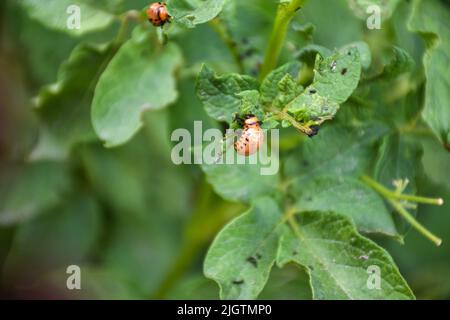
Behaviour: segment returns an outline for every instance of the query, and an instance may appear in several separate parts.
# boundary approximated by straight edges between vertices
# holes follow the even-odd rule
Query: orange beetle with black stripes
[[[147,14],[148,20],[155,26],[163,26],[166,22],[170,22],[171,17],[168,13],[166,5],[164,2],[155,2],[150,5],[146,12]]]
[[[256,116],[250,114],[245,116],[245,119],[243,119],[243,129],[242,133],[234,145],[234,148],[238,154],[242,155],[247,156],[254,154],[260,147],[264,141],[264,134],[263,130],[260,125],[260,122]]]

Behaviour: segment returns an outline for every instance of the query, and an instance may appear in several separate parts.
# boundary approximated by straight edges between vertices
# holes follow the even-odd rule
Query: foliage
[[[111,298],[334,299],[405,299],[450,297],[450,280],[448,271],[450,234],[446,222],[450,196],[450,9],[446,1],[316,0],[167,0],[171,21],[158,29],[146,21],[144,0],[5,1],[2,6],[0,68],[1,100],[0,131],[0,239],[1,293],[17,297]],[[203,128],[240,128],[238,118],[250,114],[256,115],[265,129],[280,129],[280,169],[275,175],[260,175],[263,163],[174,165],[171,160],[172,131],[183,127],[194,133],[193,122],[201,120]],[[66,267],[75,264],[81,266],[84,291],[66,291]],[[369,30],[365,24],[368,5],[380,5],[382,30]],[[69,29],[66,22],[71,4],[81,8],[81,28]],[[379,291],[368,288],[370,266],[377,266],[382,274]],[[419,220],[438,233],[439,237],[422,225]],[[435,249],[427,239],[442,247]],[[430,290],[437,283],[443,287]],[[222,151],[234,153],[231,147]],[[33,276],[28,269],[33,264]]]

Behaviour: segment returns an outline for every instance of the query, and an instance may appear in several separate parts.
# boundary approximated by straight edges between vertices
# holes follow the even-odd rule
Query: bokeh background
[[[58,107],[71,105],[76,114],[83,107],[89,108],[90,99],[69,92],[62,99],[54,99],[52,112],[36,110],[33,99],[42,87],[57,82],[58,70],[79,42],[103,43],[111,40],[117,32],[118,22],[104,30],[81,37],[75,37],[47,28],[35,20],[14,0],[2,0],[0,4],[0,294],[5,298],[186,299],[218,298],[218,286],[202,275],[202,264],[207,249],[216,234],[225,223],[246,209],[245,205],[226,201],[217,195],[206,180],[201,168],[195,165],[175,166],[170,159],[170,133],[177,128],[192,128],[194,120],[203,120],[203,128],[224,127],[207,116],[195,94],[195,77],[202,63],[207,63],[219,73],[237,71],[233,58],[218,34],[210,24],[201,25],[194,29],[176,34],[171,41],[177,42],[183,51],[184,63],[177,80],[179,95],[177,102],[165,109],[145,114],[145,127],[126,145],[110,149],[104,147],[97,137],[90,135],[64,151],[52,139],[47,128],[64,133],[66,125],[59,120]],[[447,202],[443,207],[419,206],[417,214],[419,220],[443,239],[442,247],[436,247],[413,230],[405,229],[405,245],[383,238],[375,239],[388,249],[418,298],[427,299],[450,299],[450,155],[433,136],[424,134],[415,137],[424,148],[416,187],[419,194],[442,197]],[[405,25],[410,9],[408,1],[401,1],[389,24],[374,35],[369,33],[363,21],[354,16],[345,1],[312,0],[294,19],[282,57],[283,62],[291,59],[304,44],[312,42],[332,49],[362,39],[370,44],[376,64],[376,50],[383,47],[383,42],[392,40],[407,50],[419,66],[424,52],[424,44],[420,37],[407,31]],[[239,1],[233,22],[227,25],[245,57],[244,66],[248,74],[257,73],[270,32],[277,2],[269,0]],[[259,298],[278,299],[311,299],[307,276],[298,268],[288,267],[281,270],[274,267],[270,281]],[[82,272],[82,291],[66,289],[66,268],[70,265],[80,265]],[[118,12],[143,8],[148,1],[116,0],[117,6],[110,4]],[[287,149],[298,141],[295,131],[285,130],[283,141]],[[315,27],[312,37],[305,27],[309,23]]]

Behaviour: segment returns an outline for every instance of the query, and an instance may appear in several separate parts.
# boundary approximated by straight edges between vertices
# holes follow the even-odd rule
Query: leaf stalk
[[[411,204],[407,202],[405,204],[404,201],[408,201],[412,202],[436,205],[441,205],[444,203],[442,198],[430,198],[412,195],[403,194],[395,191],[390,190],[371,178],[365,175],[361,176],[361,180],[385,198],[400,215],[418,231],[427,238],[432,241],[435,245],[440,246],[443,240],[432,233],[417,221],[406,209],[407,206]]]
[[[243,63],[235,41],[231,36],[228,31],[226,27],[220,19],[221,18],[216,18],[208,22],[212,28],[218,35],[222,41],[228,48],[238,68],[240,74],[245,73],[245,68]]]
[[[286,35],[290,21],[291,21],[297,11],[302,8],[306,0],[293,0],[289,3],[281,2],[278,6],[273,28],[265,54],[264,60],[261,69],[260,76],[260,80],[264,79],[266,75],[276,67]]]

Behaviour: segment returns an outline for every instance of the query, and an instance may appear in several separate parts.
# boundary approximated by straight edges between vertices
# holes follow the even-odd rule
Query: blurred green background
[[[210,24],[204,24],[186,32],[175,33],[170,40],[179,44],[184,56],[183,68],[177,75],[178,101],[166,109],[146,113],[144,128],[125,146],[108,149],[94,136],[88,135],[66,150],[56,143],[49,132],[66,134],[66,124],[57,110],[62,106],[74,106],[73,112],[79,112],[79,105],[89,108],[90,98],[82,99],[74,88],[67,88],[67,94],[49,102],[49,110],[35,110],[33,101],[42,86],[57,82],[58,70],[79,42],[101,43],[111,40],[117,32],[118,22],[104,30],[77,38],[47,28],[33,19],[16,1],[7,0],[0,3],[0,264],[1,268],[0,289],[2,298],[12,298],[187,299],[218,298],[218,286],[202,275],[202,264],[206,251],[215,235],[225,223],[247,209],[243,204],[228,202],[217,195],[208,183],[202,170],[196,165],[174,166],[170,159],[170,133],[177,128],[193,128],[193,120],[203,120],[203,128],[223,126],[208,118],[195,94],[195,77],[202,63],[207,63],[219,73],[239,71],[228,49]],[[418,206],[417,215],[419,220],[443,239],[442,247],[436,247],[412,230],[406,230],[405,245],[383,238],[375,239],[389,250],[418,299],[450,299],[450,155],[432,135],[413,136],[424,147],[416,183],[418,194],[442,197],[447,203],[442,207]],[[294,19],[280,62],[291,60],[304,45],[312,42],[333,49],[355,41],[363,40],[369,43],[375,64],[379,63],[386,42],[393,42],[408,51],[420,67],[425,45],[419,36],[406,31],[405,23],[410,9],[408,2],[402,0],[387,27],[370,34],[362,21],[353,15],[345,1],[317,0],[309,3]],[[244,68],[249,75],[257,72],[270,33],[277,2],[266,0],[239,1],[237,10],[223,14],[231,33],[245,55]],[[293,266],[281,270],[274,267],[269,282],[260,297],[268,299],[309,299],[311,294],[306,273]],[[82,272],[82,291],[66,289],[66,268],[70,265],[80,265]],[[119,12],[143,8],[148,1],[118,1],[119,6],[110,5]],[[281,138],[287,151],[299,141],[295,131],[286,130]],[[309,23],[316,26],[312,35],[302,27]],[[80,77],[73,86],[84,82]],[[233,19],[226,20],[228,14],[234,14]]]

